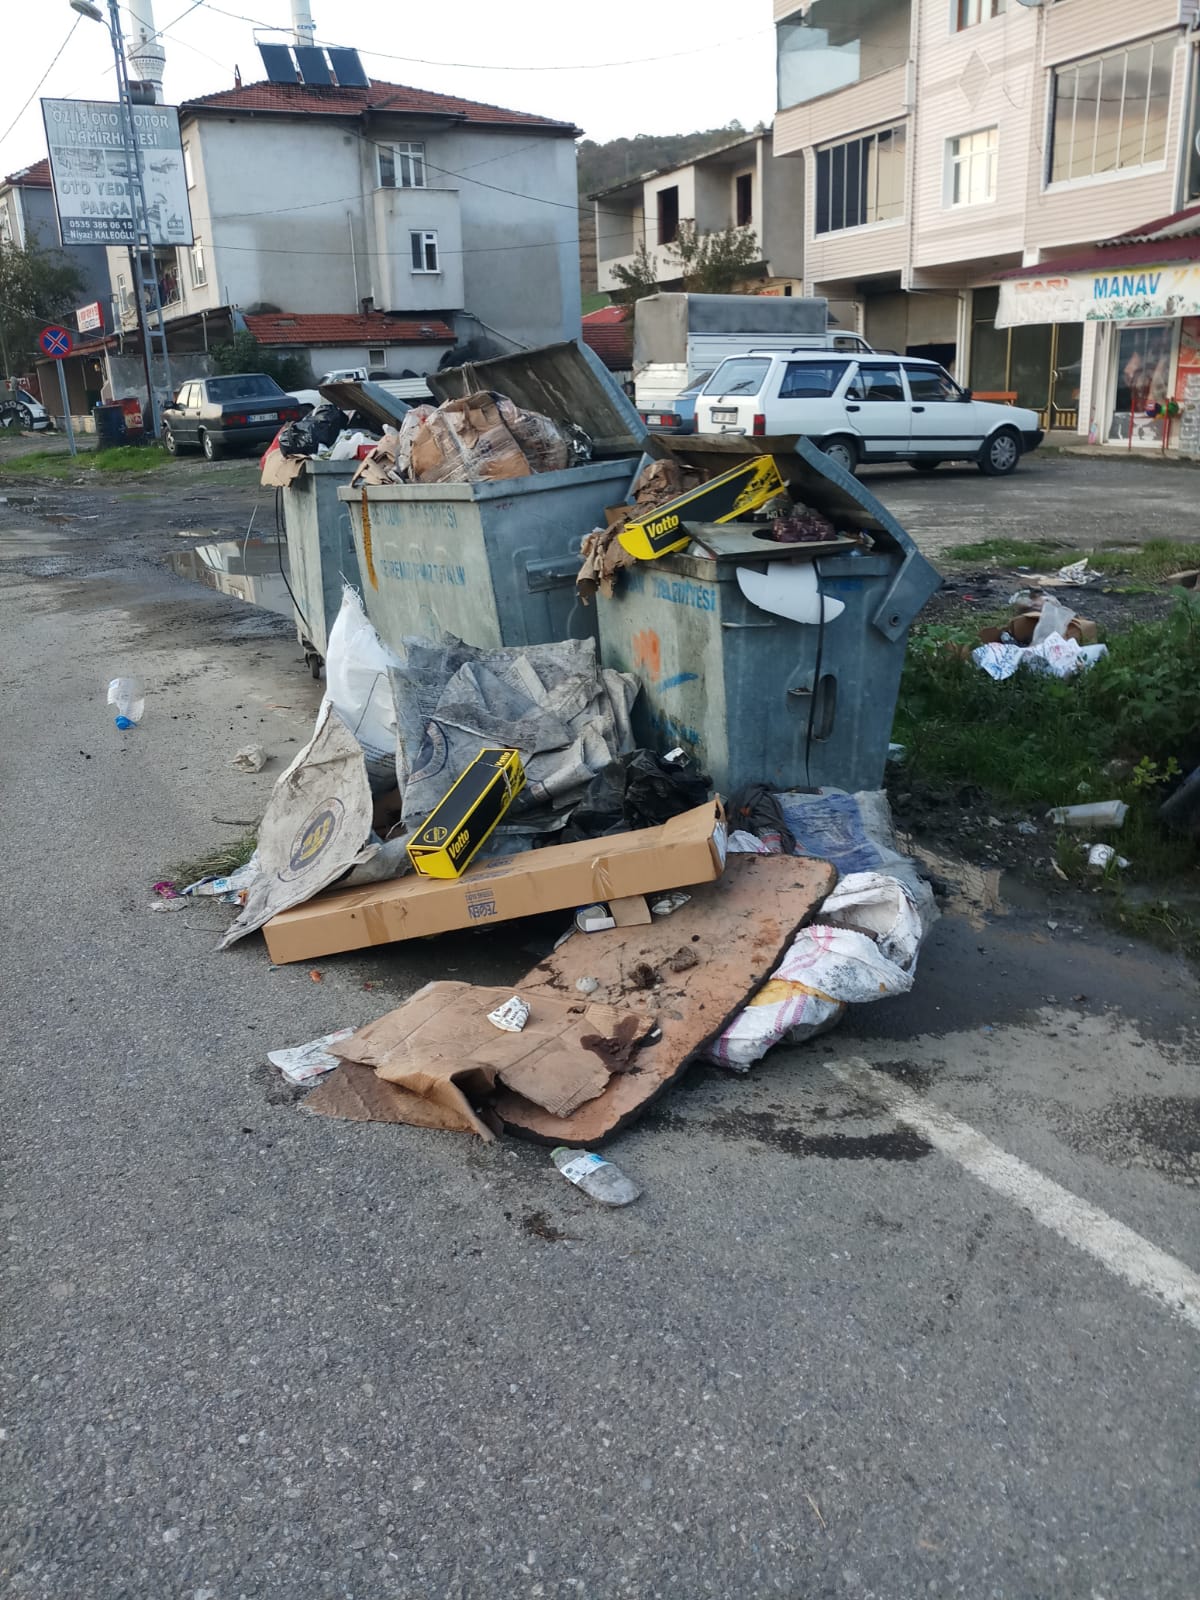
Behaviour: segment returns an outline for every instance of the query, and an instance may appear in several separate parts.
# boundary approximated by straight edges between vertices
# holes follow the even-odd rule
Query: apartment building
[[[615,268],[632,264],[640,245],[644,244],[654,264],[660,290],[681,288],[680,262],[671,247],[677,239],[681,222],[692,221],[702,234],[744,227],[754,231],[759,253],[746,274],[762,293],[800,294],[804,237],[801,168],[772,160],[772,135],[765,131],[728,143],[680,166],[642,174],[591,195],[595,208],[599,290],[609,292],[621,286]]]
[[[775,0],[779,92],[774,153],[805,172],[805,290],[857,303],[861,330],[874,345],[942,358],[979,392],[1013,395],[1042,413],[1047,426],[1118,438],[1143,394],[1128,378],[1153,370],[1152,400],[1176,392],[1191,349],[1200,348],[1200,324],[1185,316],[1186,295],[1176,278],[1140,272],[1190,260],[1188,202],[1200,199],[1200,158],[1195,156],[1197,0],[1004,0]],[[1138,442],[1159,443],[1162,428],[1135,426]],[[1092,283],[1119,275],[1116,294],[1091,293]],[[1142,236],[1158,228],[1172,243]]]

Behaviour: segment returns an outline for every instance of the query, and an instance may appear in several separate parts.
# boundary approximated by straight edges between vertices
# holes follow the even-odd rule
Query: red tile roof
[[[582,318],[582,341],[591,348],[611,371],[625,371],[632,368],[633,322],[626,319],[622,307],[609,306],[587,314]]]
[[[257,314],[244,317],[247,329],[259,343],[269,346],[358,346],[407,344],[454,343],[457,336],[446,323],[438,319],[400,319],[376,312],[368,314]]]
[[[1193,206],[1152,221],[1122,234],[1045,259],[1035,267],[1012,268],[997,275],[1002,280],[1046,278],[1058,272],[1089,271],[1104,274],[1121,267],[1192,262],[1200,259],[1200,206]]]
[[[30,167],[10,175],[3,180],[5,185],[28,187],[48,188],[52,187],[49,159],[42,159]]]
[[[211,94],[183,103],[181,113],[206,109],[254,112],[301,113],[356,117],[367,111],[439,116],[481,125],[515,125],[537,127],[565,136],[575,136],[579,131],[570,123],[420,89],[372,80],[367,88],[356,88],[261,82]]]

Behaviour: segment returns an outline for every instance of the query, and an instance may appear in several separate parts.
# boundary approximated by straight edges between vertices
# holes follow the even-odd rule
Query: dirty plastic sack
[[[341,876],[355,862],[371,832],[373,804],[362,749],[327,700],[321,706],[311,740],[276,781],[258,832],[257,849],[260,871],[249,889],[245,906],[220,943],[223,949],[264,925],[275,914],[307,900]]]
[[[844,874],[877,871],[897,878],[907,885],[918,906],[926,932],[938,917],[932,891],[913,860],[898,852],[889,803],[884,790],[865,790],[853,794],[828,787],[815,794],[784,792],[778,798],[786,821],[797,841],[796,853],[830,861]]]
[[[911,975],[915,967],[925,930],[918,902],[910,888],[898,878],[875,872],[864,872],[845,876],[821,906],[822,922],[867,934],[874,940],[884,957]]]
[[[622,811],[626,827],[636,829],[657,826],[706,802],[712,791],[710,777],[692,768],[669,762],[651,750],[637,750],[624,758],[625,782]]]
[[[301,420],[286,424],[278,436],[278,447],[283,457],[312,456],[323,446],[332,446],[346,426],[346,416],[338,407],[324,402]]]
[[[326,695],[343,722],[356,737],[363,750],[372,789],[381,793],[396,786],[397,725],[388,675],[391,668],[400,664],[399,659],[383,642],[367,618],[358,594],[349,584],[344,588],[342,606],[329,633],[326,654]]]
[[[629,715],[639,686],[635,677],[598,667],[594,640],[570,640],[518,648],[481,650],[447,635],[440,641],[414,639],[402,641],[403,658],[390,672],[397,731],[396,779],[403,795],[403,822],[411,831],[420,825],[484,746],[505,746],[520,750],[527,783],[496,834],[557,832],[617,756],[632,747]]]
[[[886,957],[868,934],[817,922],[801,930],[767,984],[708,1049],[709,1060],[744,1071],[786,1036],[799,1043],[835,1025],[849,1004],[864,1003],[909,991],[914,977]]]

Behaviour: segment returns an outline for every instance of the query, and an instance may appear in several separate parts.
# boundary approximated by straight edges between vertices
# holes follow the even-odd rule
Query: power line
[[[0,136],[0,145],[7,138],[30,105],[63,54],[82,18],[77,15],[66,37],[40,79],[10,124]]]
[[[728,47],[752,39],[764,37],[773,30],[759,29],[733,39],[722,39],[709,44],[653,56],[602,62],[582,62],[548,65],[543,64],[526,66],[504,64],[459,62],[440,59],[415,57],[372,50],[360,50],[360,54],[376,59],[397,61],[409,64],[466,70],[522,72],[550,72],[602,70],[648,64],[677,59]],[[276,25],[224,9],[208,0],[202,0],[210,10],[233,20],[238,20],[265,31],[288,32]]]

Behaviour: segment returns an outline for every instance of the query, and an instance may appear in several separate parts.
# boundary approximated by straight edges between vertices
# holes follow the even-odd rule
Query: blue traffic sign
[[[53,359],[61,359],[69,355],[73,347],[73,339],[69,330],[58,326],[49,326],[43,330],[39,336],[39,344],[45,355]]]

